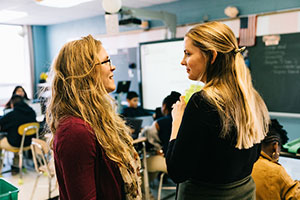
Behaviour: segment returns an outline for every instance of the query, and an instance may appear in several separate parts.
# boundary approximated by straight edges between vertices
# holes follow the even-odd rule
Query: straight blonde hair
[[[219,137],[227,137],[233,127],[236,127],[237,135],[236,147],[240,149],[246,149],[252,147],[253,145],[262,141],[268,131],[268,125],[270,120],[267,108],[263,100],[253,86],[251,76],[248,68],[245,64],[243,57],[238,46],[237,41],[233,33],[229,27],[219,22],[210,22],[198,25],[194,27],[187,32],[186,37],[192,39],[193,45],[197,47],[204,53],[207,58],[206,79],[206,84],[203,89],[209,102],[217,108],[222,122],[222,130]],[[212,51],[217,51],[217,56],[212,65],[211,60],[213,56]]]
[[[53,78],[52,85],[52,96],[47,109],[47,122],[53,135],[55,135],[59,122],[68,116],[72,116],[80,118],[90,126],[93,130],[98,142],[104,150],[106,155],[113,161],[117,163],[125,184],[125,193],[132,197],[127,199],[136,199],[141,195],[139,178],[137,175],[139,172],[140,163],[138,155],[133,146],[133,141],[129,133],[129,129],[124,122],[115,111],[115,107],[113,99],[109,96],[100,78],[99,69],[97,73],[96,67],[100,67],[99,54],[103,48],[101,42],[89,35],[79,40],[69,42],[62,47],[52,67]],[[133,185],[127,185],[128,182]]]

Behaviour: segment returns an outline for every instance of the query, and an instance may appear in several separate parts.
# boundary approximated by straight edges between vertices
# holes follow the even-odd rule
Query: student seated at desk
[[[36,115],[32,108],[27,105],[24,101],[23,97],[22,97],[18,95],[13,95],[10,101],[12,105],[10,105],[13,110],[10,112],[4,115],[0,120],[0,131],[3,132],[7,132],[7,135],[2,135],[0,141],[0,150],[5,149],[11,149],[15,147],[20,147],[22,136],[18,134],[18,127],[23,124],[31,122],[36,122]],[[31,143],[31,138],[35,136],[25,136],[24,146],[29,146]],[[16,157],[13,162],[13,166],[17,166],[18,161]]]
[[[254,165],[253,169],[252,176],[256,185],[256,196],[257,200],[278,199],[282,199],[286,200],[293,199],[300,199],[300,181],[294,181],[287,173],[283,166],[278,163],[280,150],[282,145],[288,141],[287,133],[279,123],[276,119],[273,119],[270,125],[268,134],[262,142],[262,149],[261,154],[258,161]]]
[[[124,117],[137,117],[141,116],[152,115],[140,106],[138,106],[139,98],[138,94],[137,93],[133,91],[129,91],[126,98],[129,106],[124,108],[122,113],[120,114]]]
[[[163,117],[162,110],[161,112],[162,108],[161,107],[157,107],[155,110],[153,115],[152,115],[154,120],[156,120],[162,117]]]
[[[164,98],[162,105],[161,111],[163,116],[159,118],[154,122],[152,126],[145,129],[142,134],[146,136],[147,140],[150,144],[154,146],[153,150],[163,150],[164,155],[166,155],[166,151],[167,151],[171,133],[172,125],[172,118],[171,113],[173,104],[175,104],[179,99],[181,95],[180,93],[173,91],[172,90],[171,94]]]

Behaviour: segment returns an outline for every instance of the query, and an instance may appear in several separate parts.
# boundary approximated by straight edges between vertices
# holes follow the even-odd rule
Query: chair
[[[134,140],[133,142],[134,146],[136,144],[142,144],[143,148],[142,146],[142,167],[141,171],[143,174],[143,179],[144,191],[145,199],[150,199],[150,192],[148,176],[147,163],[146,159],[147,155],[146,151],[146,147],[145,143],[147,139],[145,138],[147,137],[142,137]]]
[[[24,147],[25,136],[30,136],[35,134],[37,139],[38,137],[39,139],[38,133],[39,135],[39,128],[40,126],[38,122],[33,122],[29,123],[26,123],[19,126],[18,131],[19,135],[23,136],[22,137],[21,144],[19,151],[19,173],[20,177],[19,180],[19,184],[23,184],[22,173],[23,155],[23,151],[26,151],[30,149],[30,146],[29,146],[25,148]]]
[[[47,175],[49,184],[48,187],[48,193],[49,199],[51,198],[51,194],[56,188],[55,186],[52,190],[51,185],[51,181],[55,176],[54,163],[52,158],[54,157],[50,155],[50,149],[48,144],[44,141],[40,139],[37,139],[33,138],[32,141],[31,147],[33,158],[35,169],[37,173],[38,173],[30,199],[34,199],[33,198],[36,188],[39,178],[42,174]]]
[[[40,126],[38,122],[30,122],[32,123],[27,123],[23,124],[18,127],[18,134],[22,136],[21,143],[19,148],[15,147],[14,148],[6,149],[4,150],[19,154],[19,175],[20,175],[19,179],[19,183],[20,185],[23,184],[22,172],[23,160],[23,152],[26,151],[30,150],[31,147],[29,146],[24,147],[25,136],[36,135],[36,138],[38,138],[38,134],[39,128]],[[1,162],[1,170],[3,166],[3,162]],[[0,159],[3,160],[3,158]]]
[[[161,191],[162,189],[167,190],[176,190],[176,187],[174,186],[169,187],[165,186],[164,187],[162,186],[163,182],[163,178],[166,173],[167,175],[167,170],[165,158],[161,155],[154,155],[147,158],[147,168],[148,172],[162,172],[160,176],[159,186],[158,191],[157,199],[160,200],[161,195]]]

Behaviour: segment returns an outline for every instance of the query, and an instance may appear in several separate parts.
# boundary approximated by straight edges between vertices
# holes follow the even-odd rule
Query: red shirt
[[[124,183],[118,167],[116,163],[112,161],[105,155],[104,151],[96,139],[90,126],[85,123],[82,119],[74,117],[68,117],[59,123],[54,139],[54,146],[53,144],[56,173],[59,186],[60,200],[94,200],[98,199],[109,200],[118,200],[125,199],[125,196],[123,187]]]

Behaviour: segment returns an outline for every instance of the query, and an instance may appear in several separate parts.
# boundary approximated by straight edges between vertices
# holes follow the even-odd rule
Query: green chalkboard
[[[294,34],[284,34],[280,35],[280,41],[278,45],[272,46],[266,46],[261,37],[257,37],[257,44],[253,47],[248,47],[249,53],[248,55],[250,63],[250,68],[254,85],[265,101],[270,112],[300,113],[300,33],[296,33]]]

